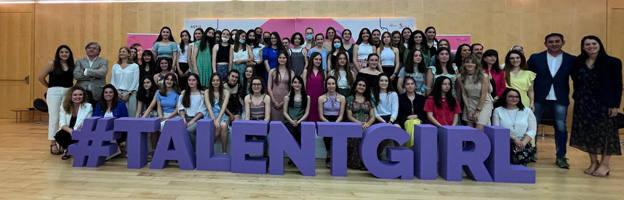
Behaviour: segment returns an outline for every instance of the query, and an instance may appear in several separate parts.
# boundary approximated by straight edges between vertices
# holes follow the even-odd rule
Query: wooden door
[[[7,29],[3,28],[0,34],[0,118],[11,118],[15,116],[11,109],[32,107],[32,85],[36,77],[33,76],[32,68],[33,60],[33,14],[30,12],[0,12],[0,27],[12,27]]]

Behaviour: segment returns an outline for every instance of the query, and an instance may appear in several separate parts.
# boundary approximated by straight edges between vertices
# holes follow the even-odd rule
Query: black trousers
[[[72,140],[71,134],[68,132],[64,130],[59,130],[54,137],[57,143],[58,143],[61,148],[66,149],[68,148],[68,146],[77,142],[74,140]]]

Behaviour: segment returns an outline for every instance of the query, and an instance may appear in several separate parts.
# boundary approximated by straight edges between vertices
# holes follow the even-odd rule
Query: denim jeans
[[[567,128],[566,124],[567,112],[567,105],[556,104],[556,101],[548,100],[540,103],[536,101],[534,104],[535,108],[534,113],[538,124],[541,122],[542,116],[544,112],[548,110],[553,113],[554,118],[555,140],[556,150],[556,154],[557,158],[564,158],[566,154],[567,137]]]

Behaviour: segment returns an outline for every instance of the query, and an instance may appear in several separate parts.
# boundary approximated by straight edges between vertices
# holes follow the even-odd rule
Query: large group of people
[[[401,31],[383,32],[366,28],[360,30],[355,41],[350,29],[339,31],[330,26],[321,34],[308,27],[302,33],[296,32],[290,37],[282,37],[276,32],[268,32],[259,27],[251,30],[198,28],[191,33],[186,30],[181,31],[177,43],[170,28],[163,26],[150,51],[137,44],[119,49],[117,61],[112,65],[110,85],[105,82],[109,67],[108,60],[98,56],[102,48],[95,41],[85,45],[86,57],[75,61],[71,48],[65,45],[58,46],[53,60],[40,74],[39,81],[48,88],[49,128],[50,152],[68,160],[67,146],[72,143],[71,134],[89,116],[158,118],[163,122],[177,117],[184,121],[194,143],[197,120],[211,119],[215,126],[215,142],[220,143],[222,152],[227,153],[231,121],[244,120],[281,121],[299,141],[302,121],[323,122],[357,122],[365,129],[377,123],[387,123],[411,131],[414,124],[431,124],[436,126],[463,125],[481,129],[489,125],[501,126],[510,129],[511,163],[525,165],[536,160],[536,131],[543,114],[548,111],[553,113],[555,123],[556,165],[561,168],[570,168],[566,157],[567,137],[566,120],[569,101],[569,77],[574,81],[574,108],[570,145],[588,153],[591,163],[584,173],[595,176],[609,176],[609,160],[612,155],[621,155],[617,121],[622,91],[621,60],[607,55],[599,37],[587,36],[582,39],[580,55],[574,56],[563,51],[564,37],[561,33],[550,33],[543,38],[546,50],[526,57],[521,45],[513,45],[500,62],[498,51],[479,43],[459,45],[453,53],[448,40],[436,38],[436,29],[428,26],[424,31],[405,28]],[[348,139],[348,168],[364,169],[359,153],[360,139]],[[381,159],[386,159],[383,152],[386,146],[403,145],[385,141],[378,150]],[[117,141],[123,154],[126,139],[122,137]],[[324,138],[325,149],[331,153],[331,140]],[[328,168],[331,158],[328,153],[326,161]]]

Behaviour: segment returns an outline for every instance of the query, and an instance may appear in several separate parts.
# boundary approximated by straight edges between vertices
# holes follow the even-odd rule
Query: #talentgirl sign
[[[271,122],[239,120],[233,122],[230,136],[231,144],[229,154],[218,154],[214,152],[214,125],[210,119],[197,121],[196,141],[194,146],[181,118],[167,121],[161,131],[159,118],[89,118],[83,123],[83,127],[72,134],[72,138],[78,142],[69,147],[70,154],[74,156],[73,167],[97,167],[105,163],[107,157],[117,152],[117,144],[113,143],[122,133],[127,134],[127,167],[135,170],[147,166],[148,142],[149,134],[160,131],[161,135],[149,167],[153,169],[163,169],[169,161],[177,161],[180,169],[187,170],[227,171],[239,173],[284,175],[284,156],[289,157],[303,176],[316,176],[314,140],[316,136],[332,138],[331,176],[346,176],[347,138],[362,138],[360,149],[362,162],[373,176],[386,179],[411,179],[415,177],[426,180],[434,180],[439,176],[449,181],[461,181],[463,172],[476,181],[491,182],[526,183],[535,183],[535,170],[524,166],[510,164],[509,130],[498,127],[486,127],[484,132],[466,126],[447,126],[439,128],[429,125],[419,125],[414,127],[414,146],[410,148],[402,146],[388,148],[388,161],[378,160],[377,148],[383,140],[392,140],[399,144],[404,144],[411,138],[403,129],[387,124],[376,124],[363,131],[358,123],[303,122],[301,126],[301,143],[297,142],[282,122],[276,121]],[[252,136],[265,138],[260,140],[250,140]]]

